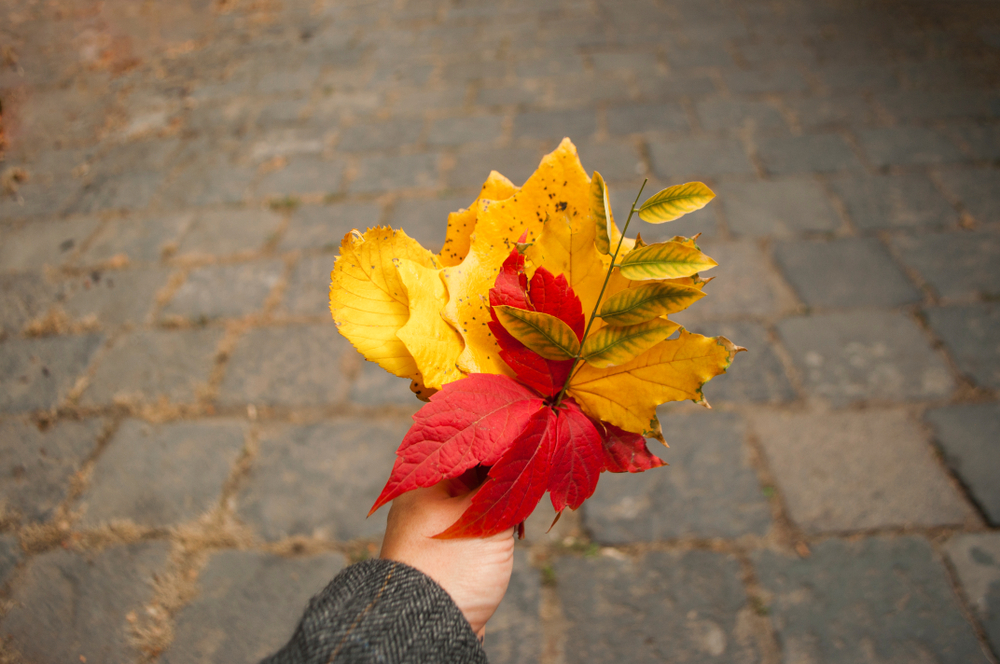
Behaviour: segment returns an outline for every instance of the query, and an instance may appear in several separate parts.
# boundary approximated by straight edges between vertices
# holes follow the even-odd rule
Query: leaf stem
[[[601,303],[612,272],[616,265],[617,258],[630,222],[636,210],[636,205],[649,178],[646,178],[643,183],[630,209],[629,214],[621,232],[620,237],[607,272],[605,279],[591,315],[586,326],[581,344],[586,340]],[[568,387],[581,358],[576,355],[563,387],[553,403],[553,407],[557,407],[561,402],[567,392]]]

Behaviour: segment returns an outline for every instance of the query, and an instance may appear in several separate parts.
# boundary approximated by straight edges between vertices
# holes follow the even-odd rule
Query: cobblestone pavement
[[[550,507],[541,506],[519,548],[512,587],[486,639],[493,662],[998,662],[1000,630],[1000,6],[993,2],[864,2],[860,0],[451,0],[186,0],[170,3],[2,0],[0,4],[0,109],[6,141],[0,204],[0,556],[2,662],[237,662],[261,657],[284,642],[307,599],[343,566],[375,553],[385,513],[365,519],[417,404],[404,382],[361,360],[328,319],[328,276],[341,235],[353,227],[392,223],[431,247],[443,241],[446,213],[470,204],[491,168],[520,184],[563,135],[575,140],[586,168],[604,173],[621,216],[645,176],[648,190],[700,178],[719,192],[710,208],[654,232],[692,234],[719,263],[707,296],[681,322],[751,349],[705,390],[713,411],[682,404],[662,409],[670,467],[632,477],[604,476],[593,499],[546,534]]]

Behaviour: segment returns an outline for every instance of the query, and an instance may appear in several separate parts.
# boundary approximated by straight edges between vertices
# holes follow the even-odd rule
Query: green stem
[[[587,339],[589,331],[596,316],[612,272],[616,265],[617,258],[630,222],[636,210],[635,206],[638,201],[647,182],[648,178],[643,182],[631,207],[629,214],[621,232],[618,244],[612,257],[610,265],[594,308],[586,326],[581,344]],[[553,403],[553,407],[558,407],[566,394],[568,387],[581,358],[576,356],[563,387]]]

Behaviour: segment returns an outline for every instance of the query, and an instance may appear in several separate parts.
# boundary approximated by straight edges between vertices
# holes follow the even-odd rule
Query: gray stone
[[[865,63],[867,64],[830,64],[814,70],[827,87],[836,91],[848,91],[859,92],[869,90],[885,90],[898,86],[898,80],[892,69],[881,64]]]
[[[162,572],[166,566],[169,544],[161,542],[149,542],[91,552],[77,553],[58,549],[34,557],[20,574],[13,596],[14,605],[5,617],[0,629],[6,648],[18,652],[28,661],[51,662],[100,662],[110,664],[132,664],[142,655],[132,646],[127,615],[132,612],[139,613],[152,594],[150,587],[155,575]]]
[[[269,210],[255,209],[224,209],[200,212],[179,244],[178,255],[190,257],[211,256],[222,256],[247,253],[257,251],[276,233],[282,222],[281,216]]]
[[[752,416],[753,429],[764,450],[792,518],[801,528],[812,533],[867,530],[867,529],[961,524],[970,512],[937,463],[931,447],[917,424],[901,410],[821,413],[783,413],[758,410]]]
[[[453,188],[473,188],[478,191],[486,180],[490,172],[496,170],[518,186],[522,185],[538,167],[542,156],[539,150],[532,148],[514,148],[466,151],[458,153],[456,162],[448,177],[448,183]]]
[[[931,327],[937,335],[941,337],[960,370],[973,379],[975,383],[991,389],[1000,389],[1000,307],[992,302],[961,307],[948,307],[928,309],[926,313]]]
[[[327,142],[326,134],[329,128],[321,126],[300,127],[279,129],[268,132],[259,140],[250,147],[249,156],[253,162],[263,162],[278,158],[289,158],[297,156],[314,156],[319,155],[323,152]]]
[[[538,662],[542,655],[543,638],[541,631],[541,586],[539,573],[530,567],[527,554],[522,548],[514,551],[514,568],[504,599],[488,623],[489,636],[485,640],[485,648],[491,664],[516,664],[522,662]]]
[[[893,238],[892,245],[904,263],[919,273],[943,298],[952,299],[977,297],[990,297],[1000,294],[1000,270],[995,269],[1000,262],[1000,234],[987,231],[938,233],[913,236],[899,235]]]
[[[778,322],[777,329],[803,378],[804,387],[810,395],[828,400],[836,406],[867,400],[902,402],[948,397],[954,390],[954,382],[943,359],[931,348],[926,338],[913,322],[901,314],[877,311],[858,311],[848,313],[789,318]]]
[[[735,234],[759,237],[791,237],[806,232],[834,231],[840,224],[835,212],[821,186],[813,180],[786,180],[764,182],[724,183],[717,188],[718,197],[725,212],[730,228]]]
[[[189,212],[158,216],[116,219],[107,223],[88,245],[81,258],[81,263],[88,265],[101,264],[119,256],[125,256],[130,263],[154,263],[160,260],[165,251],[176,248],[178,240],[193,220],[193,214]]]
[[[374,156],[362,158],[359,163],[358,172],[349,187],[350,193],[374,193],[415,188],[431,188],[437,185],[440,159],[437,154],[419,153],[399,156]]]
[[[24,557],[24,553],[17,538],[12,535],[6,534],[0,536],[0,587],[4,587],[12,579]]]
[[[409,425],[408,418],[384,420],[346,418],[307,426],[273,425],[261,432],[258,453],[243,489],[237,499],[239,516],[267,540],[272,541],[295,535],[320,538],[343,542],[359,538],[379,538],[385,530],[387,507],[366,520],[367,511],[378,497],[394,464],[396,450]]]
[[[558,141],[565,137],[569,137],[574,141],[581,141],[593,135],[597,129],[596,116],[592,110],[584,110],[527,112],[515,115],[513,134],[515,139],[525,138]]]
[[[1000,128],[996,125],[970,124],[952,128],[961,138],[975,158],[990,161],[1000,160]]]
[[[900,174],[895,175],[836,178],[829,181],[830,187],[843,203],[848,214],[856,227],[863,230],[902,228],[928,228],[954,226],[958,220],[958,213],[927,177],[921,174]]]
[[[951,192],[980,223],[992,224],[1000,220],[1000,173],[994,170],[979,169],[979,170],[941,171],[939,177],[947,190]]]
[[[192,270],[167,304],[161,309],[160,316],[165,319],[176,317],[197,321],[203,321],[224,317],[238,317],[260,312],[270,294],[283,276],[284,264],[281,260],[272,259],[232,265],[212,265]]]
[[[395,150],[405,146],[414,144],[419,140],[423,126],[423,121],[418,119],[404,118],[384,122],[353,125],[344,129],[337,145],[338,150],[344,152],[364,152],[382,150]]]
[[[689,130],[689,124],[686,114],[682,105],[677,103],[666,103],[662,104],[633,104],[608,108],[606,112],[608,129],[611,134],[624,135],[648,132],[672,131],[683,132]]]
[[[68,315],[75,319],[83,319],[93,316],[102,327],[115,327],[127,324],[142,324],[155,304],[157,292],[167,284],[171,271],[161,268],[148,268],[144,270],[95,271],[63,281],[60,286],[60,296],[63,301],[62,306]]]
[[[863,661],[984,663],[988,660],[957,603],[943,566],[937,561],[929,544],[919,537],[871,538],[850,542],[832,538],[814,546],[808,558],[796,558],[765,550],[752,554],[759,581],[772,598],[767,602],[786,662],[798,661],[849,664]]]
[[[109,209],[143,209],[148,207],[154,195],[160,188],[166,178],[162,172],[153,172],[141,171],[131,171],[97,180],[87,185],[79,202],[73,206],[73,210],[84,213],[91,213]]]
[[[734,242],[723,242],[713,241],[700,243],[702,251],[717,261],[720,265],[702,273],[702,277],[715,277],[713,282],[705,286],[706,296],[695,303],[687,310],[673,317],[680,322],[747,316],[765,317],[777,315],[790,310],[795,306],[794,296],[774,270],[769,269],[767,257],[755,242],[743,240]]]
[[[847,127],[872,124],[876,116],[871,106],[865,98],[858,96],[839,96],[834,98],[824,97],[789,100],[787,104],[794,114],[800,126],[807,130],[821,130],[842,127]]]
[[[225,482],[244,447],[244,427],[238,422],[226,420],[204,420],[154,425],[138,420],[125,420],[99,457],[91,475],[88,487],[76,507],[83,511],[80,527],[92,528],[109,521],[127,519],[140,526],[164,527],[193,520],[217,506]]]
[[[278,125],[295,125],[307,115],[306,108],[307,104],[306,100],[298,99],[280,99],[263,106],[257,116],[256,121],[257,125],[266,129]]]
[[[746,534],[764,535],[772,524],[767,500],[762,493],[744,443],[745,427],[740,417],[730,413],[671,413],[669,408],[661,407],[658,413],[670,448],[665,450],[653,441],[653,452],[671,465],[635,474],[603,474],[596,491],[584,505],[584,524],[598,542],[613,544],[667,540],[687,537],[736,537]],[[671,508],[680,504],[684,505],[683,511]]]
[[[857,132],[861,146],[873,165],[879,167],[917,165],[961,161],[964,157],[956,145],[937,130],[920,127],[885,127],[861,130]]]
[[[835,134],[813,134],[800,136],[774,137],[760,139],[758,147],[758,155],[768,173],[780,175],[808,173],[825,173],[845,171],[862,172],[864,168],[843,136]]]
[[[669,661],[698,663],[725,662],[755,663],[760,661],[752,624],[752,619],[738,561],[728,555],[706,551],[650,552],[637,559],[560,557],[555,564],[557,590],[567,622],[566,661],[602,664],[626,661],[641,664]]]
[[[89,406],[110,404],[117,402],[154,402],[164,397],[174,403],[192,403],[197,399],[199,389],[206,384],[214,364],[217,347],[223,336],[222,329],[197,329],[180,331],[160,330],[138,331],[118,339],[102,356],[88,387],[81,397],[81,404]]]
[[[172,205],[202,206],[218,204],[242,204],[248,196],[250,186],[256,175],[254,169],[245,166],[233,165],[225,155],[212,152],[207,151],[200,154],[193,160],[183,165],[180,169],[159,193],[158,198]]]
[[[342,555],[328,554],[299,558],[286,558],[262,552],[229,550],[214,554],[198,578],[199,594],[177,614],[174,641],[158,660],[166,663],[231,661],[254,662],[271,655],[288,642],[310,598],[322,590],[346,564]]]
[[[692,326],[691,331],[708,336],[724,336],[737,345],[746,348],[746,352],[739,353],[726,373],[715,377],[704,388],[705,399],[711,404],[718,402],[753,403],[780,403],[794,400],[796,395],[780,359],[775,351],[766,329],[758,323],[745,322],[709,323]]]
[[[502,85],[497,87],[485,86],[480,88],[478,96],[478,103],[488,107],[495,107],[533,105],[539,103],[545,94],[545,89],[535,81],[527,80],[519,80],[512,85]]]
[[[732,56],[723,44],[687,44],[683,45],[671,43],[666,57],[678,70],[682,71],[697,67],[723,67],[730,68],[735,65]]]
[[[874,238],[844,238],[830,241],[804,241],[780,243],[775,248],[775,260],[804,303],[811,307],[830,308],[893,307],[922,300],[922,295],[907,279],[880,242]]]
[[[1000,407],[995,403],[952,405],[928,411],[925,417],[936,429],[936,438],[943,451],[946,462],[967,489],[992,525],[1000,525],[1000,487],[995,479],[1000,475]]]
[[[286,166],[265,174],[254,187],[254,191],[261,197],[291,196],[297,194],[307,195],[314,194],[334,194],[341,190],[342,176],[346,163],[341,160],[326,160],[313,155],[297,155],[290,158]]]
[[[807,91],[809,87],[806,81],[797,70],[789,68],[780,68],[772,71],[731,71],[724,73],[723,77],[727,87],[731,92],[740,94],[775,93]]]
[[[36,339],[13,339],[0,344],[0,412],[15,412],[47,409],[55,407],[64,399],[83,373],[95,351],[100,347],[104,340],[100,334],[77,335]]]
[[[436,111],[442,109],[462,108],[466,94],[464,86],[452,86],[444,89],[422,88],[399,89],[395,90],[391,104],[386,105],[395,113],[402,116],[411,115],[422,115],[428,111]]]
[[[656,73],[659,68],[659,64],[655,52],[596,52],[591,54],[590,58],[595,70],[599,72],[629,72],[639,76]]]
[[[445,238],[449,214],[470,207],[473,201],[471,196],[448,198],[414,199],[402,198],[396,201],[389,219],[390,226],[395,229],[402,229],[409,236],[415,239],[423,246],[433,252],[440,251]]]
[[[501,138],[503,131],[504,116],[485,116],[459,117],[438,120],[431,124],[427,137],[427,144],[437,146],[455,146],[479,143],[492,143]]]
[[[0,339],[8,335],[18,335],[28,322],[45,314],[56,301],[57,288],[48,282],[42,272],[26,272],[13,274],[0,274]]]
[[[787,125],[780,113],[772,104],[764,101],[752,101],[718,99],[697,102],[696,111],[701,127],[708,131],[734,131],[746,128],[754,130],[785,129]]]
[[[585,142],[577,146],[581,162],[586,170],[592,172],[597,169],[607,182],[634,182],[645,174],[646,167],[640,154],[633,145],[626,143],[597,143]]]
[[[3,238],[0,242],[0,268],[7,270],[19,270],[40,269],[43,265],[60,266],[66,263],[95,231],[100,224],[97,218],[83,218],[79,219],[30,223],[14,229],[4,229]]]
[[[961,118],[973,118],[994,119],[997,114],[993,107],[997,96],[977,91],[952,90],[945,94],[929,94],[924,91],[908,90],[890,92],[876,96],[876,102],[892,116],[901,122],[926,121]]]
[[[329,299],[331,275],[335,257],[329,254],[317,256],[304,257],[296,265],[291,274],[285,294],[284,310],[293,315],[316,316],[330,316]]]
[[[563,133],[575,140],[584,138],[589,132],[582,130],[589,127],[590,115],[574,109],[586,108],[605,103],[620,103],[631,96],[629,84],[620,76],[613,76],[606,73],[597,73],[593,75],[558,77],[551,80],[551,95],[558,106],[575,110],[564,111],[572,123],[580,122],[581,131]],[[557,131],[552,131],[547,137],[557,140]],[[525,135],[520,132],[515,132],[516,138]],[[547,136],[533,136],[537,138],[544,138]]]
[[[326,206],[302,206],[295,209],[289,224],[282,236],[279,248],[283,251],[294,249],[311,250],[333,250],[339,248],[342,238],[353,229],[365,230],[370,227],[379,225],[381,218],[381,210],[376,204],[338,203]]]
[[[681,177],[698,176],[714,176],[732,174],[755,174],[756,170],[750,161],[742,144],[735,138],[686,138],[663,142],[653,142],[648,145],[654,173],[667,180],[674,181]]]
[[[678,73],[670,76],[646,77],[636,80],[633,84],[638,91],[641,98],[646,101],[678,101],[695,96],[705,96],[717,93],[719,90],[713,77],[701,74]]]
[[[347,394],[347,381],[341,373],[341,360],[349,345],[331,321],[323,324],[288,327],[274,327],[253,329],[240,339],[231,355],[220,390],[219,400],[227,404],[300,405],[326,405],[338,402]]]
[[[359,371],[351,383],[348,397],[351,402],[366,406],[376,407],[392,405],[408,408],[416,409],[423,405],[409,388],[409,381],[391,374],[373,362],[362,361]]]
[[[92,419],[80,421],[62,420],[42,431],[34,424],[14,420],[0,421],[0,448],[5,463],[0,471],[5,479],[0,486],[0,501],[7,512],[24,522],[36,523],[48,520],[60,503],[68,497],[71,477],[94,450],[105,424],[100,420]]]
[[[957,572],[964,594],[968,597],[974,612],[982,626],[995,652],[1000,649],[1000,535],[993,533],[982,533],[959,534],[946,544],[945,549]]]

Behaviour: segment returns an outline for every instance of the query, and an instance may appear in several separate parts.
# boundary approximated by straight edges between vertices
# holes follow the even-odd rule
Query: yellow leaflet
[[[606,326],[588,336],[581,349],[582,359],[594,367],[603,368],[625,364],[667,338],[680,327],[677,323],[660,318],[654,318],[634,325],[614,326]]]
[[[496,343],[487,327],[490,320],[488,296],[500,267],[522,234],[527,232],[529,242],[537,238],[545,218],[561,215],[573,220],[586,219],[589,209],[589,179],[581,166],[574,145],[565,138],[555,151],[544,157],[539,167],[520,190],[505,200],[486,202],[480,210],[468,253],[459,265],[444,268],[442,274],[450,297],[442,315],[462,336],[465,346],[458,362],[459,368],[466,373],[510,374],[510,370],[499,357]]]
[[[595,225],[595,243],[599,252],[603,254],[612,254],[621,238],[621,234],[614,221],[609,201],[606,185],[600,173],[595,171],[592,178],[590,191],[591,199],[591,212]]]
[[[711,338],[689,333],[682,329],[679,338],[663,341],[626,364],[602,369],[584,363],[571,379],[568,392],[591,417],[609,422],[628,431],[662,440],[662,434],[655,410],[661,403],[689,399],[702,403],[701,387],[711,378],[726,371],[739,348],[723,337]]]
[[[715,261],[697,249],[692,240],[682,239],[652,244],[632,251],[620,261],[622,275],[630,279],[641,280],[688,277],[717,265]]]
[[[638,287],[628,288],[605,299],[600,312],[601,318],[610,325],[633,325],[685,309],[704,295],[702,290],[692,285],[683,285],[665,281],[645,282]]]
[[[374,227],[362,234],[348,233],[343,239],[340,254],[331,273],[330,310],[339,330],[368,360],[375,362],[394,375],[418,379],[418,371],[414,358],[396,334],[409,318],[408,298],[393,261],[397,257],[409,260],[426,267],[434,267],[434,256],[402,231],[394,231],[390,228]]]
[[[715,196],[711,189],[699,181],[673,186],[662,190],[644,202],[638,212],[640,218],[646,222],[658,224],[674,220],[706,206]]]
[[[471,242],[471,237],[475,229],[477,218],[483,201],[494,201],[507,199],[519,190],[505,177],[496,171],[492,171],[484,184],[478,197],[468,208],[449,214],[445,240],[441,251],[438,257],[438,263],[442,266],[451,266],[458,265],[468,253]]]
[[[448,300],[447,291],[440,277],[440,270],[427,267],[402,258],[398,263],[398,274],[406,290],[409,301],[409,319],[396,333],[414,359],[426,387],[438,390],[445,384],[464,377],[455,365],[463,347],[461,336],[441,318],[440,312]]]
[[[562,320],[546,313],[524,310],[509,306],[502,305],[494,308],[498,320],[511,335],[527,347],[542,357],[549,360],[567,360],[577,356],[580,350],[580,343],[574,331]]]

